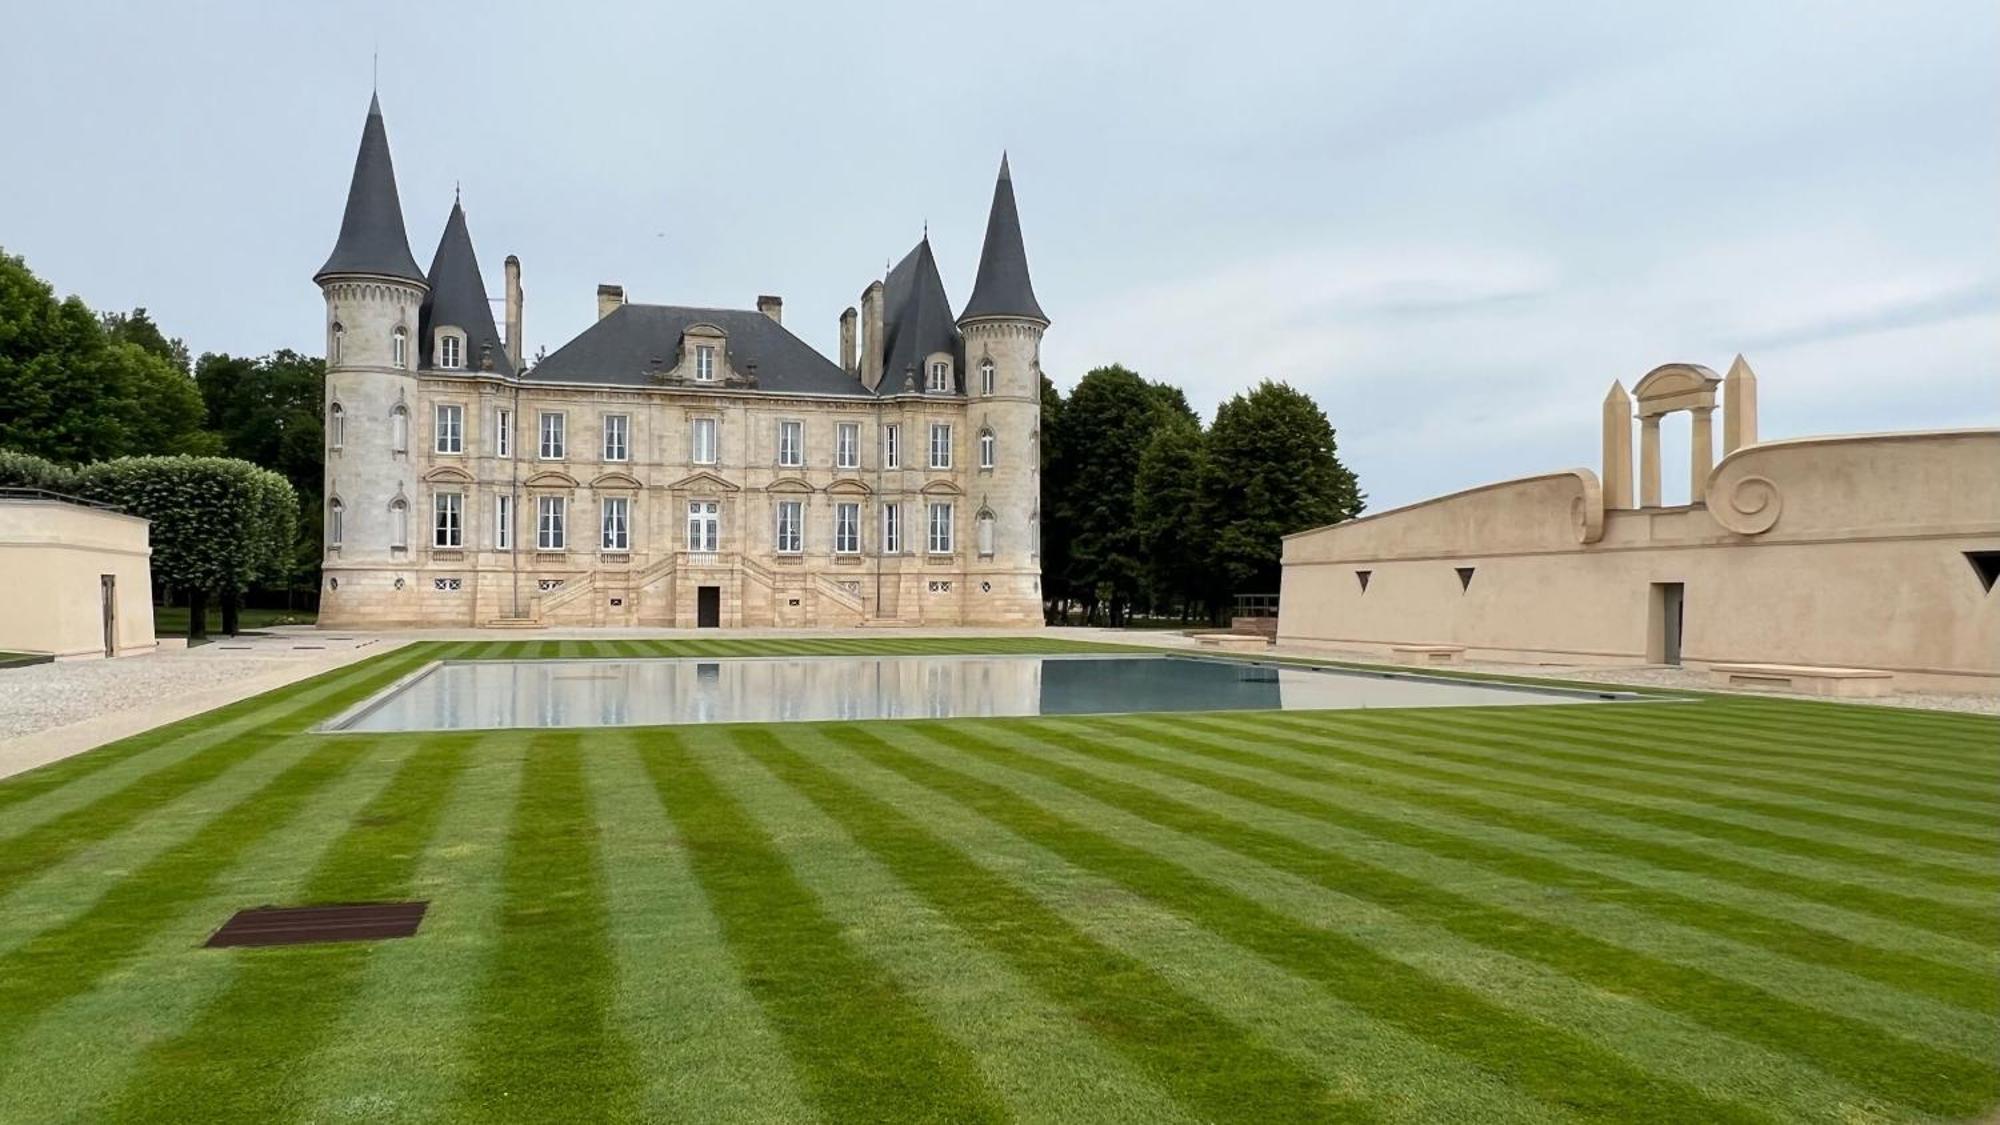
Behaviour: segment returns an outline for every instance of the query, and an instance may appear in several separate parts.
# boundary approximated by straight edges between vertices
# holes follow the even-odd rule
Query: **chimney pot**
[[[771,319],[782,326],[782,309],[783,303],[780,297],[772,295],[759,295],[756,303],[758,311]]]
[[[505,281],[505,354],[517,375],[523,366],[522,342],[523,306],[524,295],[521,285],[521,271],[519,257],[511,254],[506,257],[504,265]]]

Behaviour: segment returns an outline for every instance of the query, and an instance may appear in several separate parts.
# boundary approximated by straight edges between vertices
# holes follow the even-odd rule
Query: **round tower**
[[[428,526],[426,514],[416,510],[421,494],[413,467],[414,444],[427,429],[419,420],[417,383],[419,316],[429,285],[409,250],[380,104],[371,97],[337,245],[314,279],[322,290],[326,305],[325,464],[323,525],[325,537],[320,624],[342,626],[408,617],[399,607],[415,605],[413,593],[404,589],[414,573],[411,558]]]
[[[969,624],[1038,625],[1043,623],[1040,552],[1041,487],[1040,464],[1040,342],[1049,323],[1033,293],[1008,162],[1003,154],[974,289],[958,321],[963,340],[973,470],[969,475],[966,524],[970,531],[968,578],[974,584],[964,600]]]

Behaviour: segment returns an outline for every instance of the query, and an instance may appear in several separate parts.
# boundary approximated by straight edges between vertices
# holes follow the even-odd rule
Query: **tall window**
[[[836,430],[836,467],[843,469],[856,469],[859,465],[858,434],[858,423],[838,423]]]
[[[435,408],[435,452],[442,454],[460,454],[463,447],[463,407],[455,404],[437,404]]]
[[[621,462],[629,459],[629,416],[622,414],[604,415],[603,424],[602,459],[609,462]]]
[[[547,551],[560,551],[566,548],[566,498],[558,496],[542,496],[537,498],[537,549]]]
[[[455,549],[463,547],[463,495],[456,492],[441,492],[434,495],[434,522],[433,547]]]
[[[949,469],[952,465],[952,426],[948,423],[932,423],[930,427],[929,464],[931,469]]]
[[[399,497],[390,504],[390,545],[392,549],[406,549],[408,542],[408,503]]]
[[[506,551],[511,549],[513,514],[513,496],[504,495],[496,495],[493,545],[496,550]]]
[[[853,502],[842,502],[835,505],[834,549],[836,553],[851,554],[860,552],[860,504]]]
[[[338,547],[342,545],[344,538],[344,504],[337,496],[329,502],[327,541],[330,546]]]
[[[624,497],[606,497],[601,502],[601,549],[607,552],[625,552],[630,550],[630,500]]]
[[[930,364],[927,385],[927,391],[934,393],[944,393],[950,390],[949,365],[943,361],[935,361]]]
[[[687,549],[694,552],[716,552],[719,548],[719,501],[689,501]]]
[[[392,366],[400,369],[407,368],[407,333],[405,328],[399,325],[392,333]]]
[[[713,382],[715,377],[715,357],[716,349],[712,346],[701,345],[695,348],[695,380],[701,382]]]
[[[778,502],[775,549],[779,553],[800,553],[803,547],[803,505],[801,501],[786,500]]]
[[[438,339],[438,368],[451,370],[460,369],[463,365],[462,347],[464,343],[457,335],[445,334]]]
[[[882,509],[882,533],[881,554],[886,555],[900,554],[902,549],[901,536],[900,506],[894,503],[886,503]]]
[[[340,403],[336,402],[329,407],[329,444],[330,448],[337,450],[344,446],[344,438],[345,424],[344,409]]]
[[[995,530],[996,520],[994,514],[989,510],[982,509],[976,520],[976,544],[978,553],[983,557],[990,557],[994,555]]]
[[[996,451],[996,437],[990,429],[982,429],[978,438],[979,454],[979,466],[983,469],[991,469],[995,467]]]
[[[928,549],[931,554],[950,554],[953,550],[953,504],[949,502],[931,502],[929,507]]]
[[[409,411],[399,402],[391,411],[391,423],[392,453],[403,454],[408,453],[409,429]]]
[[[549,460],[564,459],[566,450],[565,435],[566,418],[564,414],[559,412],[542,412],[539,416],[539,430],[540,436],[539,455],[541,459]]]
[[[513,422],[513,411],[506,409],[499,409],[495,415],[495,453],[497,457],[504,458],[511,457]]]
[[[329,365],[338,365],[341,361],[342,346],[344,342],[344,326],[338,322],[334,322],[331,328],[328,352],[328,359]]]
[[[996,367],[991,359],[983,359],[980,365],[980,393],[984,396],[991,396],[995,393]]]
[[[802,466],[804,462],[803,451],[803,423],[798,421],[781,421],[779,425],[778,458],[779,465],[793,467]]]
[[[714,464],[717,460],[717,420],[713,418],[696,418],[691,420],[691,461],[695,464]]]
[[[900,425],[890,424],[884,427],[883,442],[883,465],[885,469],[900,469]]]

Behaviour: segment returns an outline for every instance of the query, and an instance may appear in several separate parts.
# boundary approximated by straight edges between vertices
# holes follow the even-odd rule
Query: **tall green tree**
[[[1090,370],[1064,400],[1060,416],[1060,445],[1067,479],[1055,507],[1070,536],[1066,577],[1086,607],[1087,620],[1095,620],[1099,603],[1108,604],[1110,624],[1122,624],[1131,601],[1144,590],[1145,560],[1133,509],[1138,464],[1152,435],[1175,413],[1167,397],[1137,374],[1117,364]]]
[[[259,358],[204,353],[195,367],[195,380],[206,407],[206,426],[218,435],[223,453],[271,469],[287,479],[298,496],[302,512],[317,513],[323,506],[324,393],[325,367],[323,359],[285,350]],[[316,589],[323,531],[319,519],[302,520],[295,558],[288,564],[288,580]]]
[[[1325,414],[1310,397],[1281,382],[1266,380],[1246,394],[1239,394],[1222,405],[1208,434],[1209,481],[1207,500],[1212,519],[1217,573],[1233,593],[1275,593],[1278,588],[1283,535],[1351,518],[1363,511],[1365,500],[1354,475],[1338,459],[1335,431]]]
[[[1172,412],[1152,436],[1140,458],[1135,480],[1134,515],[1145,564],[1146,591],[1156,610],[1179,606],[1184,620],[1212,596],[1210,516],[1206,491],[1210,474],[1206,438],[1195,419]]]
[[[1070,525],[1062,509],[1069,490],[1069,463],[1064,451],[1063,395],[1045,373],[1040,377],[1041,409],[1038,437],[1040,481],[1038,545],[1042,572],[1041,582],[1047,621],[1051,624],[1065,623],[1072,596],[1068,574],[1070,555]]]

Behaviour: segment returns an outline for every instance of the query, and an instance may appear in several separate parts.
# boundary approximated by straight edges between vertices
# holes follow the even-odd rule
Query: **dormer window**
[[[996,367],[992,360],[986,359],[981,362],[980,369],[980,393],[984,396],[990,396],[995,393],[996,373]]]
[[[462,369],[464,362],[463,354],[464,342],[461,337],[450,333],[441,333],[437,342],[437,366],[441,369],[453,370]]]
[[[405,327],[399,326],[394,329],[392,337],[392,366],[401,369],[406,369],[408,365],[407,358],[407,333]]]
[[[931,393],[947,393],[950,389],[950,365],[944,361],[933,361],[929,367],[927,386],[927,391]]]
[[[701,345],[695,348],[695,368],[694,377],[696,382],[713,382],[715,378],[715,368],[716,350],[713,346]]]

